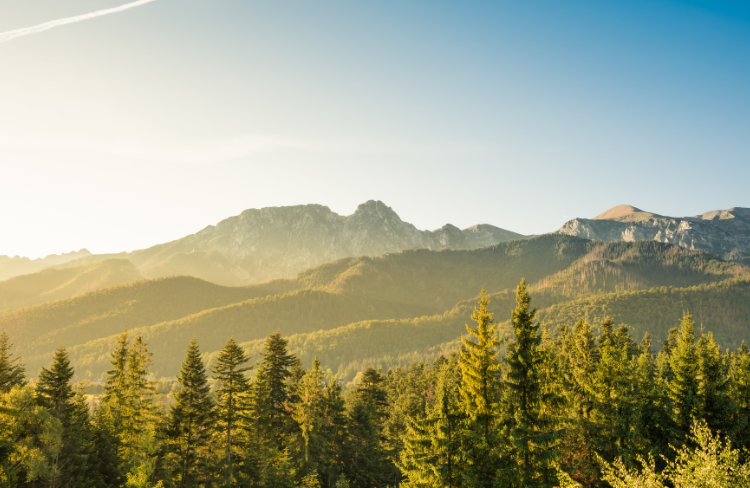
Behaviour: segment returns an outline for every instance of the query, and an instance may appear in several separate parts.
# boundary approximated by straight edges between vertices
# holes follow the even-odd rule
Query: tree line
[[[272,487],[381,488],[398,486],[443,487],[750,486],[750,474],[744,449],[750,446],[750,350],[744,344],[735,351],[722,351],[711,333],[698,328],[687,311],[656,354],[647,333],[640,343],[634,341],[625,325],[616,326],[610,318],[595,326],[584,320],[549,331],[536,318],[524,280],[516,289],[516,306],[511,315],[512,337],[500,339],[488,297],[483,290],[459,352],[385,372],[367,368],[350,389],[324,373],[317,358],[307,370],[287,348],[288,342],[277,332],[267,338],[259,361],[252,365],[245,350],[231,337],[207,370],[195,339],[190,343],[173,392],[167,397],[156,394],[150,370],[152,355],[143,339],[123,333],[112,353],[102,396],[92,400],[73,384],[74,372],[65,347],[59,347],[49,368],[43,368],[37,380],[28,382],[21,360],[12,356],[9,336],[0,334],[0,486],[79,487]]]

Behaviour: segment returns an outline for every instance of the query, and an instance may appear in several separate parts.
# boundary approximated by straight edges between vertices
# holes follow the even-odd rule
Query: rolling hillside
[[[493,294],[494,306],[499,318],[507,315],[514,305],[513,289],[523,276],[530,282],[536,305],[545,308],[613,291],[624,293],[661,287],[687,287],[709,285],[748,276],[748,267],[718,260],[706,254],[656,242],[620,243],[599,243],[562,235],[546,235],[526,240],[503,243],[477,250],[406,251],[375,258],[346,258],[299,274],[297,278],[241,287],[224,287],[193,278],[181,277],[148,280],[117,286],[69,299],[0,315],[0,329],[7,329],[33,373],[48,362],[53,350],[62,342],[68,347],[80,372],[97,376],[107,368],[107,353],[126,324],[130,330],[145,337],[156,354],[154,359],[158,373],[169,375],[176,373],[190,338],[196,336],[207,354],[218,349],[231,334],[244,343],[260,340],[278,328],[286,335],[338,330],[360,330],[365,322],[370,333],[381,329],[381,339],[369,337],[363,342],[355,341],[358,358],[381,342],[395,342],[415,353],[454,339],[471,313],[472,300],[483,287]],[[436,327],[421,327],[426,323],[444,324]]]
[[[71,297],[111,286],[138,280],[143,278],[133,264],[126,260],[117,260],[113,259],[76,267],[48,268],[38,272],[19,276],[0,282],[0,310],[26,307],[43,303]]]

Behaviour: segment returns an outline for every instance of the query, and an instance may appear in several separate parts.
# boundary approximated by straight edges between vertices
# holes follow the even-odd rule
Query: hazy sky
[[[733,206],[750,207],[750,2],[645,1],[460,1],[158,0],[124,11],[0,43],[0,254],[36,257],[85,247],[94,253],[138,249],[187,235],[247,208],[318,203],[346,215],[367,199],[380,199],[420,229],[435,229],[449,222],[462,228],[484,222],[526,234],[552,231],[572,217],[591,217],[617,204],[628,203],[665,215],[690,215]],[[1,0],[0,33],[124,4],[129,0]]]

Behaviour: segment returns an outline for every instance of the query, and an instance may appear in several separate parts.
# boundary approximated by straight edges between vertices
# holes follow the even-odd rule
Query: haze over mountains
[[[20,262],[0,275],[0,279],[36,272],[46,267],[65,263],[69,267],[115,258],[130,260],[144,277],[149,278],[177,275],[190,275],[228,286],[237,286],[283,277],[291,277],[304,270],[345,257],[374,256],[416,248],[436,250],[447,249],[473,249],[524,237],[519,234],[486,224],[479,224],[463,230],[449,224],[435,231],[422,231],[404,221],[389,207],[382,202],[372,200],[360,205],[352,215],[342,217],[321,204],[250,209],[181,239],[128,253],[92,255],[87,251],[33,261],[5,258],[8,263]],[[24,269],[20,261],[30,264]],[[0,263],[1,274],[5,263]]]
[[[0,281],[0,330],[8,330],[32,375],[48,363],[55,348],[65,343],[80,374],[97,376],[108,367],[108,352],[125,326],[148,341],[158,373],[172,376],[180,365],[187,342],[195,335],[209,360],[231,334],[250,351],[260,350],[263,338],[277,329],[290,336],[292,351],[308,361],[316,355],[341,378],[348,378],[367,365],[391,366],[456,349],[477,293],[484,287],[491,293],[496,320],[503,323],[513,305],[513,287],[525,276],[541,317],[552,327],[586,318],[596,324],[609,314],[618,322],[626,322],[639,336],[648,331],[657,341],[663,339],[686,307],[726,346],[737,346],[742,339],[750,340],[750,268],[742,264],[750,253],[750,210],[738,208],[679,219],[661,216],[629,206],[618,206],[592,219],[573,219],[557,232],[530,238],[486,224],[461,230],[449,224],[435,231],[419,231],[382,202],[368,201],[349,216],[340,216],[321,204],[249,210],[181,239],[130,253],[93,255],[86,250],[37,260],[0,257],[0,271],[9,274],[31,268],[34,272]]]

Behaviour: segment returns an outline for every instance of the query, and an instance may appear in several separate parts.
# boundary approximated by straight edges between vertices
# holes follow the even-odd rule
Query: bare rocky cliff
[[[609,210],[594,219],[577,218],[568,222],[556,232],[563,234],[601,241],[628,241],[651,240],[679,245],[684,248],[702,250],[724,259],[750,263],[750,209],[738,207],[726,210],[708,212],[694,217],[667,217],[642,211],[634,207],[622,205]]]

